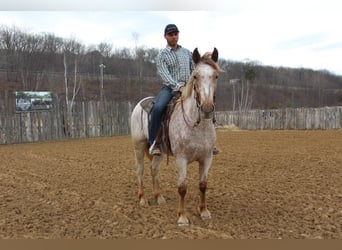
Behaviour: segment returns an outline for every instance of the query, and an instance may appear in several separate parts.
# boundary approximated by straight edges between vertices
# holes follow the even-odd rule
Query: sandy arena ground
[[[201,221],[196,212],[198,200],[198,171],[197,164],[190,164],[188,171],[188,193],[186,197],[186,210],[192,225],[180,228],[176,225],[178,200],[176,169],[172,157],[168,166],[165,158],[162,165],[161,178],[163,193],[167,203],[161,206],[154,205],[151,190],[151,179],[148,159],[145,174],[146,195],[151,204],[147,207],[139,207],[137,200],[137,189],[133,148],[129,136],[40,143],[9,145],[0,145],[0,238],[22,239],[26,238],[73,239],[77,238],[116,239],[249,239],[257,238],[266,239],[297,239],[316,238],[323,239],[342,238],[342,130],[326,131],[236,131],[217,129],[217,145],[223,152],[215,157],[209,173],[208,208],[212,214],[212,220]]]

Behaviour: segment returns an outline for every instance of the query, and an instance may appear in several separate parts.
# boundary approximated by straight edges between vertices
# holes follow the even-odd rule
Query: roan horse
[[[211,218],[211,214],[207,208],[206,201],[207,178],[209,169],[211,165],[213,156],[212,152],[216,141],[216,134],[213,119],[215,108],[215,97],[218,75],[221,69],[217,63],[218,57],[218,52],[215,47],[212,53],[207,52],[201,57],[196,47],[193,53],[193,59],[195,63],[195,68],[181,96],[175,106],[169,121],[169,139],[172,153],[178,168],[178,192],[180,197],[178,211],[178,226],[188,225],[189,221],[185,213],[184,204],[185,196],[187,192],[187,165],[196,160],[199,164],[199,180],[200,200],[198,208],[198,212],[203,220]],[[135,151],[137,167],[138,187],[139,188],[138,195],[140,205],[144,206],[148,204],[144,194],[143,180],[144,170],[144,157],[145,153],[152,162],[151,170],[153,182],[153,190],[156,201],[159,205],[165,203],[165,198],[160,194],[159,175],[159,166],[162,159],[162,155],[152,157],[148,152],[148,113],[141,108],[141,103],[145,98],[136,105],[132,113],[131,120],[131,133]]]

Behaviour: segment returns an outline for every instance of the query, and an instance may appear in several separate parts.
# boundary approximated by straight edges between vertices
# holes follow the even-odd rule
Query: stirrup
[[[161,155],[161,151],[159,145],[156,145],[156,139],[152,144],[149,149],[149,154],[152,155]]]

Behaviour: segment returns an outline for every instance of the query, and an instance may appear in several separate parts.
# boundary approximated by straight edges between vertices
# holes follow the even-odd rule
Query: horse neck
[[[199,118],[199,111],[196,100],[195,96],[195,92],[192,88],[192,90],[191,94],[182,100],[183,102],[183,108],[182,112],[184,112],[184,116],[187,117],[188,121],[189,122],[194,123],[192,124],[196,123]]]

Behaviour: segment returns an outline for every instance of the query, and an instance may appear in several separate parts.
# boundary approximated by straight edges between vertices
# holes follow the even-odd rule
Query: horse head
[[[193,72],[191,77],[193,89],[196,101],[198,107],[204,115],[204,118],[209,119],[211,114],[215,111],[215,101],[217,84],[218,74],[223,71],[217,63],[218,59],[218,49],[214,48],[213,52],[208,52],[201,56],[197,48],[193,52],[193,60],[195,63],[195,68]]]

